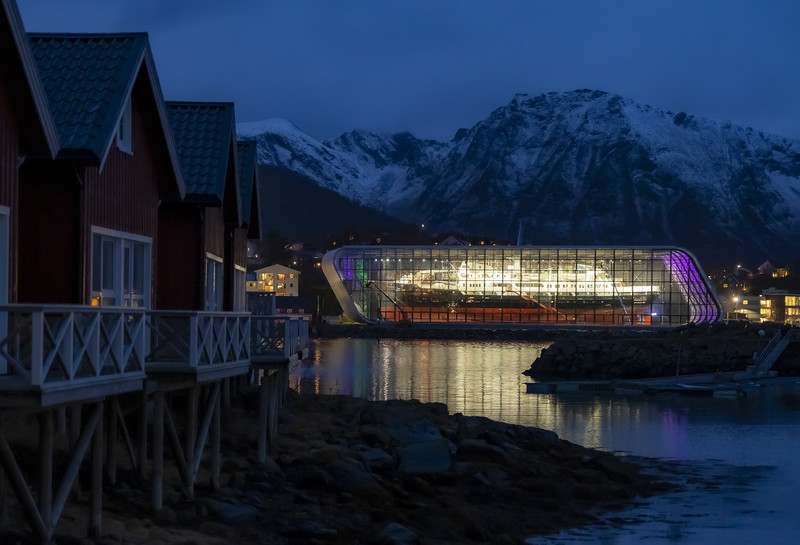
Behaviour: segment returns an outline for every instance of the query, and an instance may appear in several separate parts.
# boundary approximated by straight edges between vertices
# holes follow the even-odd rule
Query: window
[[[132,122],[131,101],[129,97],[124,106],[120,119],[117,131],[116,141],[117,145],[120,150],[129,154],[133,154],[132,147]]]
[[[93,227],[92,232],[91,305],[96,306],[119,306],[137,308],[147,308],[150,304],[151,264],[151,239],[128,233]]]
[[[235,264],[234,272],[233,297],[232,296],[233,304],[233,312],[242,312],[246,311],[246,292],[245,288],[246,274],[246,268]]]
[[[223,291],[223,259],[208,252],[206,255],[206,284],[205,310],[212,311],[222,311]]]
[[[280,280],[285,280],[286,276],[286,275],[282,273],[278,273],[280,274],[277,274],[277,279]]]

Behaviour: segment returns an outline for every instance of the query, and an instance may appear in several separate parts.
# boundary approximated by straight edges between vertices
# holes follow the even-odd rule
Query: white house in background
[[[276,264],[255,271],[255,280],[247,280],[246,287],[247,292],[264,293],[273,293],[277,296],[299,296],[299,271],[292,269],[288,267]]]

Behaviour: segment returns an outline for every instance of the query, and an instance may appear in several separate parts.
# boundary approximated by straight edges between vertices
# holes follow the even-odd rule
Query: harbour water
[[[627,511],[610,515],[603,524],[530,539],[531,544],[603,543],[607,544],[660,543],[703,544],[797,543],[800,532],[800,462],[800,381],[788,380],[772,385],[754,383],[747,385],[748,396],[736,399],[719,399],[710,397],[589,395],[585,394],[526,394],[525,383],[531,379],[521,374],[548,343],[435,340],[359,339],[315,339],[306,358],[291,371],[290,384],[297,391],[354,395],[374,400],[415,398],[422,401],[446,403],[450,411],[553,430],[562,438],[592,448],[656,460],[646,462],[652,469],[682,485],[680,491],[639,503]]]

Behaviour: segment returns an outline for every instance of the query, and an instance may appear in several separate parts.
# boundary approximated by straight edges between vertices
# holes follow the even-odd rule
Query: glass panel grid
[[[334,262],[336,273],[364,319],[369,321],[462,322],[629,325],[678,325],[691,322],[713,322],[719,317],[719,305],[709,290],[701,270],[687,252],[676,248],[604,248],[468,247],[446,248],[434,247],[347,247],[338,250]]]

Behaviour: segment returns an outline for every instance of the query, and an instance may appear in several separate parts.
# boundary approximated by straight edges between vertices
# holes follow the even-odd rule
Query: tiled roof
[[[240,184],[240,191],[243,220],[248,224],[252,223],[252,218],[249,217],[253,195],[253,190],[256,165],[256,142],[250,140],[246,141],[237,141],[238,168]]]
[[[220,203],[223,199],[227,165],[234,120],[232,103],[178,102],[167,102],[167,111],[175,138],[188,198],[205,200],[209,197],[216,197]]]
[[[33,33],[28,35],[35,60],[48,97],[51,112],[59,133],[62,151],[89,150],[97,159],[102,159],[114,134],[122,107],[131,90],[147,44],[147,35],[143,33],[109,34],[39,34]]]

